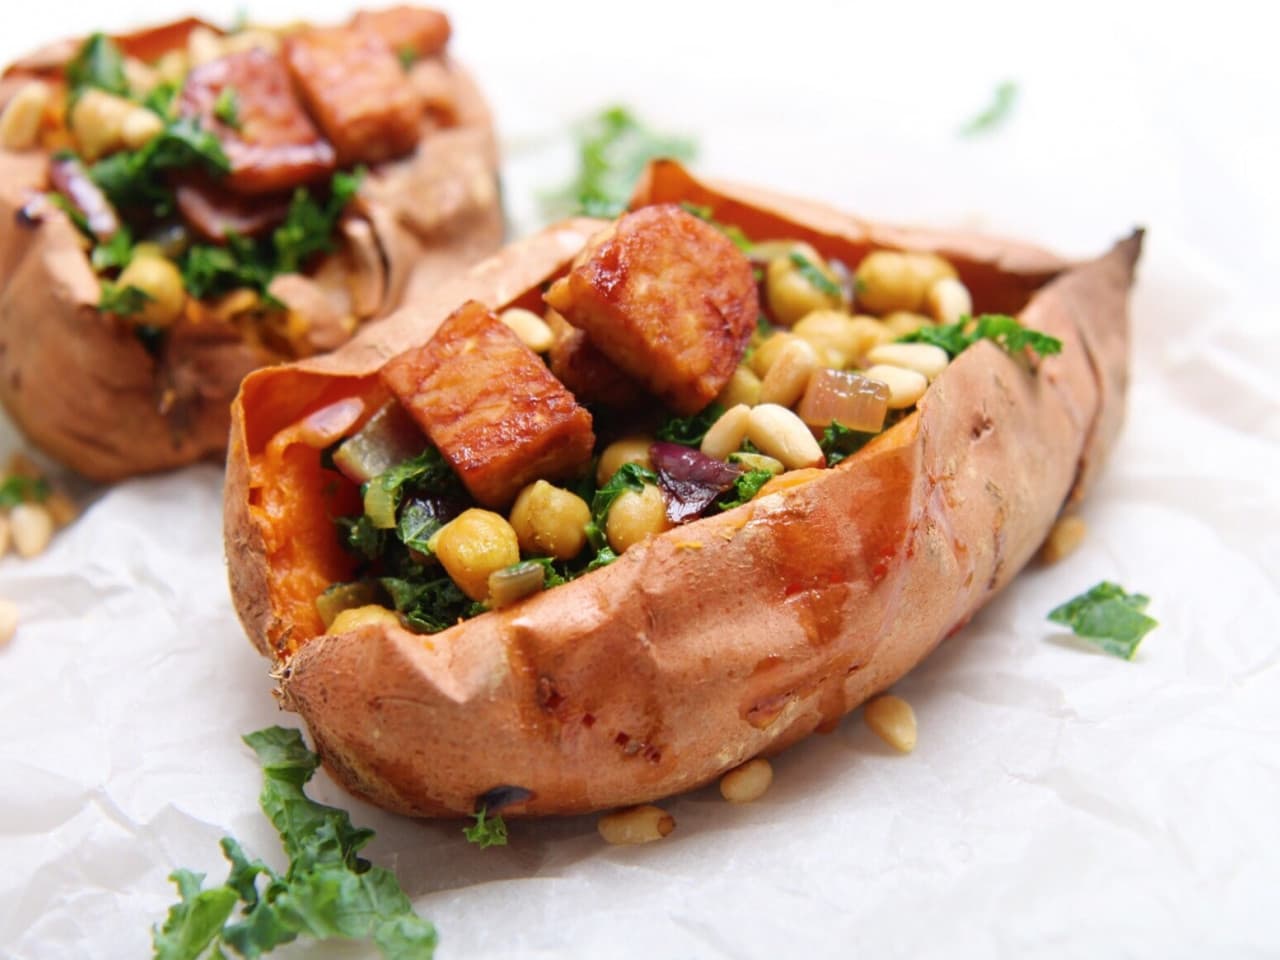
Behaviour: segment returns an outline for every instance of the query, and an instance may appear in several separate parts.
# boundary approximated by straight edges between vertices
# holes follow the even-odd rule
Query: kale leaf
[[[1143,612],[1149,604],[1149,597],[1141,594],[1129,594],[1120,586],[1114,583],[1103,581],[1051,611],[1047,616],[1050,621],[1069,627],[1075,634],[1097,645],[1106,652],[1127,660],[1132,660],[1143,637],[1158,623]]]
[[[65,75],[68,87],[75,97],[86,88],[96,88],[122,97],[129,91],[124,68],[124,58],[118,46],[106,35],[99,32],[91,35],[65,67]]]
[[[963,315],[956,323],[939,326],[925,326],[900,338],[898,342],[922,342],[942,347],[953,358],[981,339],[989,339],[1011,354],[1018,354],[1028,348],[1042,356],[1060,353],[1062,349],[1061,341],[1044,333],[1024,327],[1016,318],[1002,314],[982,314],[975,318]]]

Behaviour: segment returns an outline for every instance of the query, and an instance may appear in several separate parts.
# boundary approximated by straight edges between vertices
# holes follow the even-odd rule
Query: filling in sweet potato
[[[128,324],[155,354],[177,326],[195,324],[225,326],[279,358],[294,358],[332,349],[350,337],[360,322],[380,313],[387,298],[385,257],[357,194],[367,167],[409,156],[432,130],[456,122],[440,82],[450,23],[437,11],[403,6],[358,14],[342,27],[240,27],[224,32],[194,20],[116,38],[95,33],[71,52],[18,62],[0,80],[0,122],[5,150],[43,150],[50,158],[46,191],[33,195],[23,212],[34,223],[52,206],[62,209],[79,228],[102,290],[98,308]]]
[[[750,238],[716,209],[662,203],[625,215],[593,239],[564,274],[504,305],[466,304],[444,322],[432,340],[393,359],[360,389],[314,402],[304,421],[274,427],[262,453],[250,455],[260,509],[283,540],[295,534],[306,546],[272,558],[271,604],[291,633],[271,638],[282,655],[321,632],[343,632],[368,621],[390,620],[427,634],[573,579],[610,562],[650,536],[820,476],[911,415],[914,406],[952,358],[980,337],[992,339],[1029,364],[1060,345],[995,309],[1016,312],[1031,292],[1025,277],[1002,278],[987,265],[951,261],[932,253],[826,244],[818,238]],[[968,279],[984,295],[975,306]]]

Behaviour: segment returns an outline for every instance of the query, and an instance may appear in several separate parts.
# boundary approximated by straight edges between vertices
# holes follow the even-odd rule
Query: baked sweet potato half
[[[1137,233],[1097,260],[1073,264],[1030,246],[972,235],[886,227],[765,191],[695,180],[675,163],[651,166],[629,213],[615,223],[572,221],[509,247],[331,355],[249,375],[235,403],[224,519],[232,596],[251,641],[272,661],[283,706],[303,716],[331,773],[357,795],[407,815],[471,814],[479,805],[511,815],[580,812],[638,803],[694,788],[756,755],[782,750],[890,685],[958,629],[1034,555],[1062,508],[1086,492],[1121,422],[1126,384],[1127,301],[1142,238]],[[535,367],[557,371],[555,344],[567,342],[627,389],[603,400],[574,395],[589,414],[596,456],[583,462],[578,431],[561,412],[564,400]],[[499,481],[540,456],[544,431],[573,438],[548,480]],[[709,389],[717,399],[689,416],[677,408]],[[546,314],[561,332],[552,343],[527,313]],[[501,348],[506,377],[485,358]],[[672,337],[684,343],[676,363],[667,358]]]
[[[91,479],[109,481],[223,455],[234,391],[250,369],[335,349],[364,324],[387,315],[415,288],[428,288],[501,244],[502,226],[496,178],[496,150],[488,109],[472,78],[448,55],[449,21],[434,9],[399,7],[357,14],[343,26],[246,27],[224,32],[194,18],[122,36],[93,35],[52,45],[9,66],[0,79],[0,401],[32,443]]]

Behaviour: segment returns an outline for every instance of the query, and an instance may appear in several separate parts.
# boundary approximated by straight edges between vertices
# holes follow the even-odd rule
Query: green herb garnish
[[[14,474],[5,478],[0,484],[0,509],[7,509],[25,502],[44,502],[51,491],[48,482],[44,477],[31,477],[18,474]]]
[[[467,840],[478,845],[482,848],[493,846],[505,846],[508,842],[508,834],[506,825],[500,814],[488,816],[486,807],[481,806],[474,815],[476,823],[462,828]]]
[[[145,309],[146,304],[154,299],[150,294],[133,285],[120,286],[108,281],[100,281],[101,292],[98,307],[100,311],[124,317],[138,314]]]
[[[95,244],[90,254],[90,261],[96,272],[101,273],[114,269],[121,269],[127,266],[132,258],[133,244],[130,232],[126,226],[122,225],[108,242]]]
[[[1061,353],[1062,342],[1051,336],[1025,327],[1014,317],[1002,314],[984,314],[974,318],[963,316],[956,323],[940,326],[925,326],[900,338],[898,342],[923,342],[942,347],[953,358],[983,338],[991,340],[1011,354],[1017,354],[1028,348],[1042,356]]]
[[[96,88],[121,96],[128,94],[128,85],[124,69],[124,58],[118,46],[103,33],[94,33],[85,42],[76,54],[66,65],[64,69],[67,85],[76,97],[84,88]]]
[[[399,47],[396,51],[396,56],[403,70],[408,73],[418,59],[418,54],[416,49],[411,45],[406,45]]]
[[[215,174],[226,173],[230,168],[230,163],[216,135],[202,128],[191,117],[171,121],[163,131],[138,150],[115,153],[89,167],[89,176],[104,192],[117,210],[141,210],[157,218],[163,218],[172,214],[175,208],[174,192],[168,185],[165,171],[198,167]]]
[[[219,92],[213,107],[213,116],[229,127],[238,130],[240,126],[240,100],[237,90],[232,86],[226,86]]]
[[[153,928],[154,960],[225,960],[228,949],[250,959],[304,936],[319,939],[371,939],[388,960],[431,960],[438,938],[432,925],[418,916],[392,873],[359,857],[358,852],[374,837],[373,831],[354,827],[347,812],[311,801],[303,789],[320,764],[317,756],[307,749],[298,731],[273,726],[244,737],[263,765],[264,783],[259,803],[277,830],[290,865],[282,875],[263,862],[249,859],[237,841],[227,836],[220,844],[231,869],[224,885],[204,889],[204,875],[181,869],[169,875],[178,889],[180,901],[171,907],[162,926]]]
[[[810,285],[824,295],[838,298],[842,296],[841,288],[821,271],[816,265],[801,253],[793,250],[789,255],[789,260],[797,269]]]
[[[658,427],[655,435],[658,440],[694,447],[699,446],[710,428],[725,411],[723,406],[714,402],[696,414],[686,417],[671,417]]]
[[[759,490],[775,475],[767,470],[751,470],[742,474],[735,480],[731,498],[715,500],[716,507],[722,511],[734,508],[750,501],[757,495]],[[730,497],[728,492],[722,496]]]
[[[876,434],[853,430],[836,421],[832,421],[825,429],[819,443],[829,466],[834,466],[863,447]]]
[[[173,105],[179,91],[179,86],[170,82],[161,82],[145,95],[141,104],[167,121],[173,119]]]
[[[989,106],[964,125],[959,132],[961,137],[972,137],[993,132],[1007,121],[1015,105],[1018,93],[1018,86],[1013,81],[1004,81],[997,86],[994,92],[992,101]]]
[[[1047,615],[1050,621],[1069,627],[1075,634],[1097,645],[1106,652],[1131,661],[1142,639],[1158,622],[1143,612],[1149,604],[1149,597],[1141,594],[1129,594],[1119,585],[1104,580],[1084,593],[1055,608]]]
[[[567,212],[600,217],[615,217],[624,210],[637,181],[647,162],[660,156],[686,160],[691,159],[695,151],[693,140],[660,134],[646,127],[624,106],[612,106],[577,127],[579,172],[567,187],[545,198],[544,204],[549,214],[557,216]]]
[[[378,581],[390,597],[397,612],[401,614],[407,626],[420,633],[436,633],[455,625],[459,621],[476,615],[488,608],[473,601],[447,576],[438,576],[433,579],[421,580],[393,577],[382,577]]]

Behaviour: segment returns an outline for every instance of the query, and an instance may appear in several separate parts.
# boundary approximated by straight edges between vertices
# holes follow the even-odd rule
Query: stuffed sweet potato
[[[1085,492],[1121,421],[1126,378],[1127,298],[1141,241],[1137,234],[1093,262],[1071,263],[1024,245],[962,234],[882,227],[787,197],[695,180],[673,163],[655,164],[619,222],[569,222],[509,248],[330,356],[250,375],[234,405],[225,516],[232,597],[252,642],[272,660],[283,706],[303,715],[331,772],[355,794],[407,815],[469,814],[479,806],[513,815],[579,812],[637,803],[696,787],[756,755],[776,751],[825,726],[897,679],[961,626],[1030,559],[1064,506]]]
[[[412,288],[429,287],[500,244],[502,227],[496,180],[496,152],[487,107],[472,80],[448,55],[449,20],[434,10],[400,7],[357,14],[341,27],[248,27],[224,32],[192,19],[113,38],[101,34],[54,44],[11,65],[0,79],[0,399],[23,432],[41,449],[88,477],[108,481],[224,454],[229,405],[243,376],[254,368],[331,350],[350,338],[360,325],[390,313]]]

